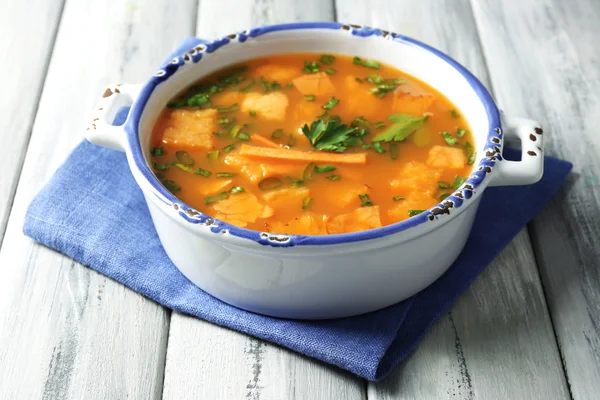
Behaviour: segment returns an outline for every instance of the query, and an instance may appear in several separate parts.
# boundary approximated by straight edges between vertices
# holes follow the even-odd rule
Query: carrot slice
[[[276,148],[279,149],[280,147],[278,144],[268,139],[261,135],[257,134],[253,134],[250,138],[251,141],[264,146],[272,148]]]
[[[284,149],[285,148],[268,148],[252,146],[243,144],[240,149],[240,155],[256,158],[278,159],[290,161],[315,162],[324,162],[329,163],[362,165],[367,163],[367,157],[366,153],[353,153],[347,154],[320,152],[307,152]]]

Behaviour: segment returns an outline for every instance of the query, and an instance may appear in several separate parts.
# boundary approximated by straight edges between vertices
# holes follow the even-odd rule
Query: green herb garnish
[[[335,56],[334,56],[330,54],[324,54],[319,57],[319,61],[324,64],[328,65],[332,64],[335,60]]]
[[[284,134],[283,129],[278,129],[274,131],[271,136],[272,138],[277,139],[281,138],[283,135]]]
[[[235,177],[236,175],[235,173],[225,172],[219,172],[215,174],[216,178],[228,178]]]
[[[194,165],[195,161],[187,152],[183,151],[177,151],[176,153],[176,157],[178,161],[182,164],[187,165]]]
[[[342,178],[341,177],[340,175],[339,175],[334,174],[330,175],[326,177],[327,179],[332,181],[336,181]]]
[[[263,93],[268,93],[273,91],[278,90],[282,87],[281,86],[277,81],[270,82],[264,78],[260,76],[260,83],[263,89]]]
[[[307,209],[311,206],[312,200],[312,198],[310,197],[303,199],[302,204],[302,210],[306,210]]]
[[[359,194],[358,196],[361,201],[361,207],[373,206],[374,205],[370,199],[369,198],[368,194]]]
[[[383,122],[378,122],[374,124],[374,126],[376,129],[380,129],[386,127],[386,124]]]
[[[186,98],[173,102],[168,103],[167,106],[169,108],[194,107],[199,108],[210,103],[209,95],[202,93],[198,93],[190,96]]]
[[[339,103],[339,100],[337,99],[338,98],[332,97],[326,104],[322,106],[323,109],[330,110]]]
[[[293,86],[293,84],[291,83],[287,83],[285,86],[286,89],[291,89]]]
[[[293,177],[287,176],[286,178],[290,183],[292,188],[296,188],[304,186],[305,184],[304,180],[300,179],[297,179]]]
[[[429,116],[416,117],[406,114],[391,114],[388,118],[393,124],[383,131],[376,135],[373,139],[374,142],[381,141],[389,142],[393,140],[397,142],[404,140],[423,125]]]
[[[382,84],[375,87],[370,89],[370,90],[373,94],[379,98],[383,97],[388,93],[392,91],[397,87],[393,85],[390,85]]]
[[[465,129],[457,128],[457,129],[456,133],[457,137],[461,138],[465,135],[467,131]]]
[[[441,134],[448,145],[453,146],[457,143],[457,139],[452,136],[449,131],[442,131]]]
[[[460,115],[457,110],[453,109],[450,112],[452,118],[457,119],[461,118],[460,117]]]
[[[456,176],[456,177],[452,185],[453,190],[454,189],[458,189],[466,180],[466,178],[460,176]]]
[[[242,133],[239,133],[237,138],[240,140],[246,141],[250,140],[250,136],[246,133],[244,132],[240,132]]]
[[[426,210],[416,210],[410,209],[412,210],[408,210],[408,213],[409,217],[412,217],[420,214],[424,212]]]
[[[181,190],[181,186],[180,186],[175,182],[171,180],[165,180],[161,182],[163,183],[163,184],[169,191],[174,192],[179,191]]]
[[[164,149],[161,145],[161,147],[152,148],[151,152],[152,156],[162,156],[164,153]]]
[[[403,196],[395,196],[393,197],[392,198],[392,199],[394,202],[401,201],[405,199]]]
[[[207,197],[204,200],[206,205],[210,204],[217,201],[226,199],[230,196],[229,195],[228,193],[224,191],[216,195]]]
[[[251,80],[248,84],[243,87],[239,89],[239,92],[247,92],[257,83],[253,80]]]
[[[231,194],[231,195],[239,193],[244,192],[244,188],[240,186],[234,186],[229,190],[229,194]]]
[[[209,160],[217,160],[219,155],[219,150],[215,150],[206,153]]]
[[[223,148],[223,151],[228,152],[233,151],[231,150],[235,149],[235,145],[231,144]]]
[[[156,173],[155,175],[157,179],[162,180],[164,178],[163,174],[159,173]]]
[[[317,150],[342,152],[347,148],[343,144],[344,141],[348,140],[357,129],[356,127],[349,127],[346,125],[341,123],[336,119],[331,118],[326,122],[321,119],[318,119],[312,122],[310,127],[310,129],[306,123],[302,128],[303,133]]]
[[[239,110],[239,106],[237,103],[227,107],[217,107],[217,109],[219,112],[220,113],[226,113],[233,112]]]
[[[184,171],[189,172],[193,172],[193,169],[188,165],[183,164],[179,162],[175,162],[177,163],[173,163],[172,165]]]
[[[438,188],[442,189],[446,189],[451,187],[452,186],[448,183],[443,181],[438,181]]]
[[[385,153],[385,149],[383,149],[381,142],[377,141],[372,143],[372,146],[375,151],[380,154]]]
[[[304,67],[302,71],[305,73],[314,73],[319,72],[320,68],[318,63],[315,61],[312,62],[308,61],[304,61]]]
[[[364,82],[362,81],[364,80],[358,77],[355,77],[355,80],[360,83]]]
[[[212,173],[209,171],[202,168],[197,168],[194,172],[195,174],[200,175],[204,177],[209,177]]]
[[[168,165],[164,164],[159,164],[161,163],[154,162],[153,165],[154,169],[160,171],[168,171],[169,168]]]
[[[313,173],[316,169],[316,167],[315,163],[312,162],[307,165],[303,172],[303,179],[304,181],[308,181],[312,179]]]
[[[372,147],[371,145],[367,144],[363,144],[362,147],[363,149],[368,150]]]
[[[235,120],[234,118],[220,117],[222,118],[218,118],[217,121],[220,125],[228,125],[232,124]]]
[[[221,131],[215,131],[217,132],[213,132],[214,135],[218,137],[223,137],[226,135]]]
[[[372,60],[364,60],[356,56],[353,59],[353,64],[359,65],[370,68],[376,69],[380,68],[380,63],[377,62]]]
[[[441,201],[447,198],[450,194],[448,193],[442,193],[441,195],[440,193],[439,200]]]
[[[473,165],[476,160],[476,157],[477,153],[473,152],[468,156],[467,165]]]
[[[315,101],[316,97],[313,95],[304,95],[304,99],[308,101]]]
[[[397,159],[399,155],[399,151],[398,144],[396,143],[392,143],[390,146],[389,151],[390,157],[392,160],[396,160]]]
[[[332,75],[336,73],[336,70],[333,68],[328,68],[324,69],[324,72],[330,75]]]
[[[337,167],[330,165],[321,165],[323,166],[318,165],[316,166],[315,167],[315,172],[320,173],[336,171]]]
[[[283,183],[280,179],[273,177],[267,177],[262,180],[258,183],[258,187],[262,190],[270,190],[275,189],[280,187]]]
[[[256,115],[256,111],[252,110],[250,112],[249,110],[249,115],[252,117],[256,117],[257,113]]]

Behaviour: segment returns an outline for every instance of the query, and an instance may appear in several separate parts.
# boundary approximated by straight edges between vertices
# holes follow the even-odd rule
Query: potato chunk
[[[314,213],[309,211],[305,211],[297,218],[293,219],[287,223],[277,222],[270,225],[270,232],[278,234],[287,234],[291,232],[295,234],[312,235],[322,235],[327,234],[326,224],[325,221],[326,217]]]
[[[319,73],[306,74],[293,79],[293,83],[297,90],[301,92],[304,95],[324,96],[333,94],[335,92],[335,88],[328,75],[324,72],[317,72]]]
[[[215,213],[216,218],[233,224],[244,228],[248,223],[252,223],[262,216],[265,211],[265,205],[257,199],[257,197],[248,192],[243,192],[231,195],[226,199],[215,202],[212,207]]]
[[[336,216],[327,223],[327,229],[330,234],[334,234],[354,232],[380,227],[382,226],[380,218],[379,206],[372,206],[368,207],[361,207],[356,209],[350,213]]]
[[[445,146],[437,146],[434,146],[430,149],[428,154],[427,165],[438,168],[443,168],[460,169],[466,166],[466,156],[464,152],[461,148]]]
[[[246,112],[255,111],[258,117],[268,120],[281,121],[285,119],[287,108],[289,104],[288,98],[285,94],[278,92],[273,92],[268,94],[248,93],[242,101],[241,106],[241,111]]]
[[[189,149],[207,151],[212,150],[214,145],[214,137],[213,132],[218,130],[216,121],[217,115],[217,110],[213,109],[201,110],[175,109],[168,111],[166,127],[163,136],[163,143],[169,147],[175,147],[178,149]]]
[[[267,177],[283,175],[288,176],[298,175],[302,171],[302,167],[296,164],[278,163],[261,163],[247,158],[238,154],[229,154],[224,159],[225,164],[232,166],[238,170],[242,174],[246,176],[251,182],[256,183]]]
[[[433,95],[426,94],[424,95],[416,95],[399,90],[394,91],[394,98],[392,108],[394,112],[413,115],[416,116],[421,116],[429,110],[435,99]]]
[[[382,106],[382,100],[373,94],[370,90],[373,86],[369,84],[356,81],[356,77],[352,76],[348,76],[344,78],[344,83],[349,93],[353,93],[340,104],[349,114],[366,117],[368,119],[372,119],[377,118],[380,114],[380,110]]]
[[[285,66],[270,64],[266,64],[261,66],[260,66],[254,71],[254,75],[261,76],[270,81],[276,81],[280,83],[286,82],[291,80],[296,77],[302,74],[301,68],[296,68],[289,66]]]
[[[278,211],[290,209],[296,210],[300,210],[302,206],[302,201],[306,198],[310,196],[310,190],[306,187],[301,187],[297,188],[285,188],[266,192],[263,194],[263,198],[266,202],[268,206],[272,207],[275,211],[276,214]]]
[[[388,210],[387,214],[395,223],[409,218],[409,210],[425,210],[440,202],[427,193],[425,193],[416,191],[409,194],[404,200],[400,200],[395,206]]]
[[[422,192],[430,196],[433,196],[437,189],[437,182],[439,181],[441,174],[437,169],[431,168],[422,163],[411,161],[402,169],[400,178],[391,181],[390,185],[394,192],[405,196],[414,191]]]

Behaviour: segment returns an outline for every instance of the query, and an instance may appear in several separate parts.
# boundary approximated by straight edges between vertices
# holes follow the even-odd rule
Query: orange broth
[[[434,205],[459,186],[470,173],[475,159],[472,136],[467,122],[449,100],[427,84],[388,65],[342,55],[294,54],[272,56],[229,67],[197,82],[183,92],[167,106],[154,127],[152,139],[152,164],[157,175],[164,185],[188,205],[211,216],[239,226],[261,231],[285,234],[326,234],[352,232],[388,225],[408,218]]]

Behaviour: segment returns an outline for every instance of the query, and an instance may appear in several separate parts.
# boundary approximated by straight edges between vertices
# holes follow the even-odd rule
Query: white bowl
[[[144,194],[157,232],[168,256],[184,275],[202,289],[225,302],[243,309],[272,316],[305,319],[320,319],[351,316],[376,310],[404,300],[428,286],[447,270],[464,248],[482,195],[487,186],[531,184],[539,180],[543,174],[542,131],[537,122],[502,116],[487,90],[473,75],[455,61],[435,49],[409,38],[377,29],[337,23],[300,23],[277,25],[253,29],[197,46],[163,66],[144,85],[116,85],[108,88],[93,115],[86,137],[93,143],[125,151],[132,174]],[[150,133],[160,113],[170,99],[196,80],[228,65],[253,58],[275,54],[300,52],[340,53],[378,60],[404,71],[428,83],[448,97],[468,120],[473,131],[478,158],[473,173],[463,185],[441,203],[416,216],[395,224],[362,232],[322,236],[277,235],[235,227],[194,210],[170,193],[154,175],[150,167]],[[503,159],[501,154],[506,134],[521,140],[522,160],[518,162]],[[124,129],[110,125],[117,107],[132,104]]]

